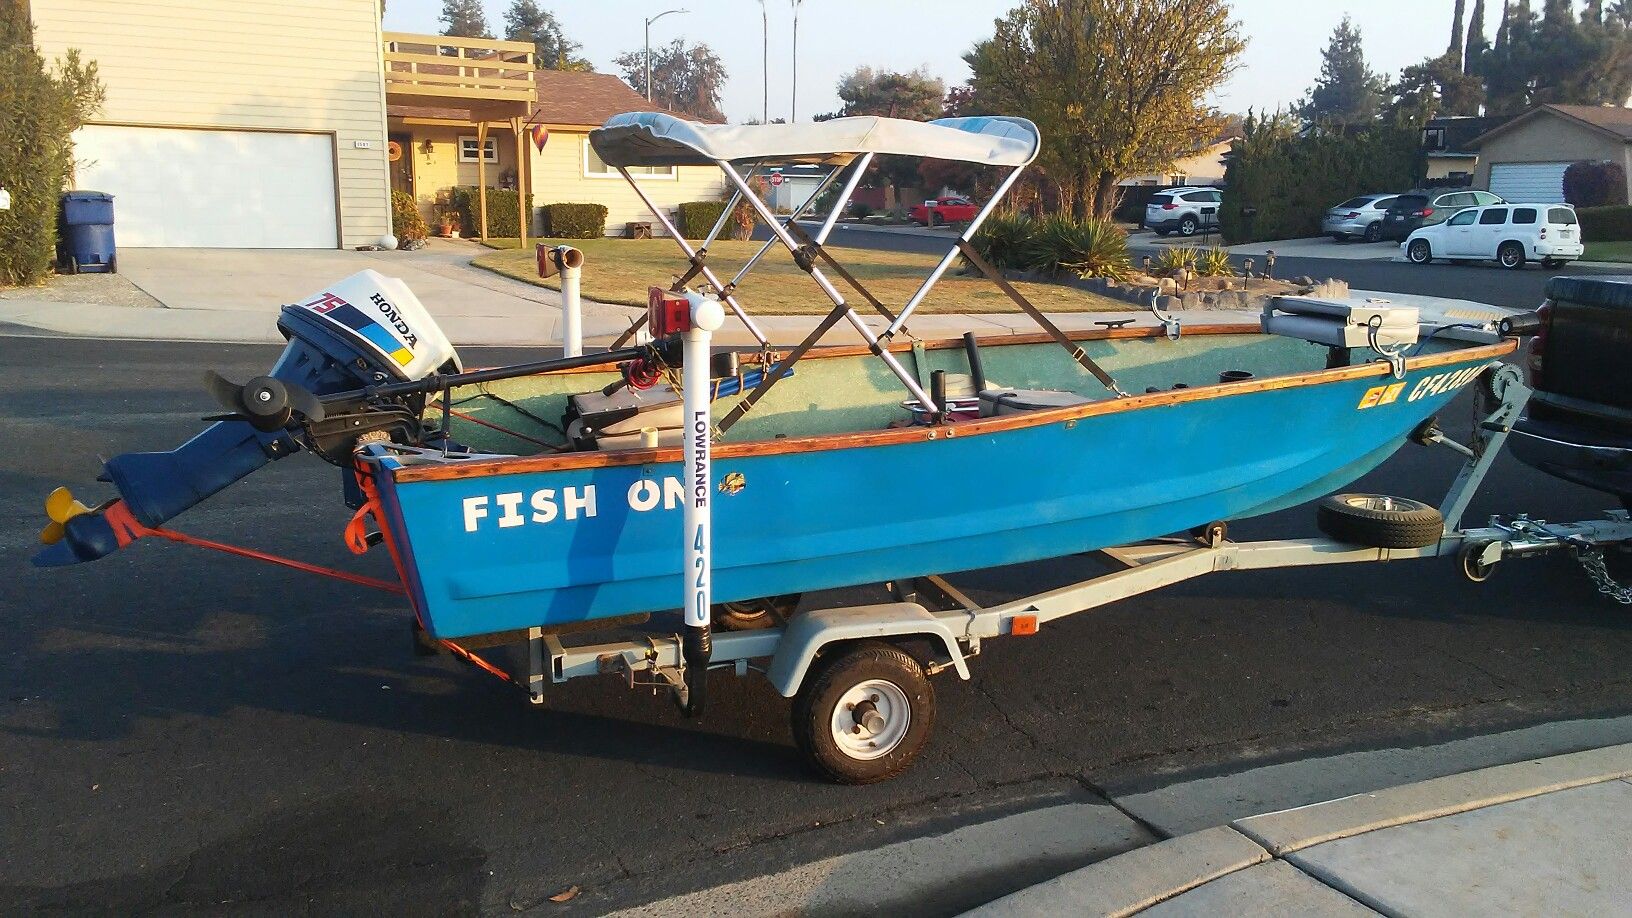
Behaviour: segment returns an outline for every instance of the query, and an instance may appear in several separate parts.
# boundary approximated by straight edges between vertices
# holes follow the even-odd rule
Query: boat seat
[[[1016,414],[1030,411],[1051,409],[1086,404],[1095,400],[1079,393],[1062,390],[1028,389],[984,389],[980,394],[983,416]]]

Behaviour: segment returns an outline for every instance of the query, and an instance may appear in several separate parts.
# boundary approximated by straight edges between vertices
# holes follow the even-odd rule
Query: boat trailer
[[[1036,634],[1048,623],[1207,574],[1455,556],[1470,581],[1484,582],[1502,560],[1554,552],[1574,552],[1601,592],[1622,603],[1632,603],[1632,592],[1609,579],[1603,568],[1603,548],[1632,541],[1632,521],[1625,510],[1606,511],[1604,519],[1558,524],[1523,517],[1492,517],[1484,527],[1462,528],[1460,521],[1531,393],[1515,367],[1497,364],[1485,370],[1478,381],[1472,442],[1465,445],[1446,436],[1431,420],[1412,435],[1418,444],[1443,446],[1462,455],[1465,461],[1439,507],[1444,529],[1436,543],[1414,548],[1381,547],[1323,538],[1237,542],[1229,539],[1225,523],[1213,523],[1186,537],[1171,537],[1092,552],[1111,566],[1112,571],[1042,593],[987,606],[975,602],[940,575],[886,584],[894,601],[871,605],[804,610],[782,628],[714,634],[709,668],[762,672],[779,694],[793,699],[793,730],[801,748],[832,778],[851,784],[887,779],[905,769],[925,743],[935,700],[926,677],[950,669],[966,680],[985,639]],[[534,704],[543,704],[547,686],[590,676],[614,675],[631,687],[669,688],[682,708],[689,708],[687,663],[684,636],[655,634],[604,643],[569,643],[570,636],[532,627],[526,634],[527,670],[516,679]]]

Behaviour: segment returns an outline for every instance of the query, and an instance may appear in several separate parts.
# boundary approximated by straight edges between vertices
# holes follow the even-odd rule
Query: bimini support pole
[[[681,708],[687,716],[699,716],[704,712],[707,675],[712,656],[711,621],[711,498],[713,490],[711,470],[711,443],[713,424],[711,413],[711,337],[724,323],[724,311],[718,300],[687,292],[686,296],[690,314],[689,326],[683,334],[682,390],[686,495],[683,510],[685,564],[682,573],[684,596],[684,631],[682,651],[685,687]]]
[[[871,160],[873,154],[867,153],[857,160],[852,176],[834,204],[818,236],[818,244],[825,240],[838,216],[853,193],[855,185]],[[791,226],[807,212],[812,209],[815,202],[844,169],[833,169],[805,201],[788,216],[784,226]],[[778,241],[774,235],[763,243],[730,281],[729,286],[733,290]],[[741,200],[742,192],[738,191],[733,195],[733,201]]]
[[[903,307],[880,337],[887,340],[894,336],[903,327],[910,316],[960,253],[961,246],[972,238],[986,219],[1008,192],[1023,170],[1024,166],[1016,166],[1003,180],[988,201],[959,235],[950,249]]]
[[[910,394],[928,411],[939,412],[942,406],[936,405],[917,380],[881,342],[819,268],[807,260],[800,265],[868,345],[870,351],[880,358],[901,381]],[[726,160],[716,163],[740,191],[770,230],[795,257],[796,263],[802,259],[800,245],[779,222],[763,201],[754,195]],[[784,362],[778,369],[785,369],[788,363]]]
[[[726,304],[764,349],[769,347],[768,339],[721,282],[712,269],[705,264],[698,264],[696,251],[680,233],[671,221],[634,179],[625,167],[619,165],[618,170],[649,211],[698,269],[699,273],[714,287]],[[728,175],[737,182],[739,189],[750,199],[757,200],[733,170],[727,169]]]

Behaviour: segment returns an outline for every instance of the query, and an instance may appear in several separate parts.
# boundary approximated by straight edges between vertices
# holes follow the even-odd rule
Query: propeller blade
[[[51,492],[46,499],[45,506],[47,515],[54,523],[63,524],[75,516],[85,513],[90,512],[90,508],[76,499],[66,487],[59,487]]]
[[[230,411],[237,412],[242,410],[242,386],[226,379],[212,370],[207,370],[204,375],[205,387],[219,404]]]
[[[66,531],[63,522],[51,521],[41,531],[39,537],[40,544],[53,545],[62,540]]]
[[[322,421],[326,415],[322,402],[311,392],[291,383],[285,383],[289,407],[294,411],[302,415],[311,421]]]

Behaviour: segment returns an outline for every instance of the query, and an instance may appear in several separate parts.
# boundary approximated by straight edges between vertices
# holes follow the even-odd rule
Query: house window
[[[1423,132],[1423,147],[1429,150],[1444,150],[1446,145],[1445,136],[1445,130],[1442,128],[1426,128]]]
[[[586,138],[583,142],[584,154],[584,176],[592,178],[621,178],[617,170],[603,162]],[[628,170],[631,176],[664,179],[675,179],[675,170],[673,166],[629,166]]]
[[[459,163],[477,163],[477,153],[478,145],[476,136],[463,136],[458,139],[459,149]],[[497,138],[490,137],[485,139],[482,149],[482,160],[489,164],[494,164],[498,163],[497,146]]]

